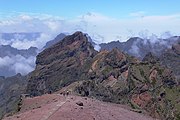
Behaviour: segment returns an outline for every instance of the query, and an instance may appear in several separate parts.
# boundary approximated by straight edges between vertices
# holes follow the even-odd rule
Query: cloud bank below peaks
[[[27,58],[24,57],[20,55],[17,55],[13,56],[6,56],[1,58],[0,56],[0,76],[10,76],[14,75],[18,73],[22,73],[20,74],[25,75],[27,74],[33,70],[34,70],[35,64],[34,65],[36,57],[35,56],[31,56]]]
[[[22,13],[18,15],[14,15],[13,17],[9,17],[5,19],[0,19],[0,24],[1,32],[40,32],[42,35],[38,38],[30,42],[26,40],[19,42],[16,40],[11,41],[12,46],[18,48],[27,48],[31,46],[42,48],[45,43],[53,38],[60,33],[68,33],[70,34],[76,31],[82,31],[89,34],[94,41],[94,42],[98,43],[114,41],[115,40],[126,41],[128,38],[136,36],[141,36],[143,32],[148,31],[147,37],[152,35],[152,33],[158,35],[156,36],[161,37],[162,33],[167,32],[165,31],[170,31],[172,35],[180,35],[180,13],[178,14],[163,16],[151,16],[146,15],[142,10],[138,12],[128,14],[130,15],[126,18],[114,18],[110,17],[97,13],[92,13],[90,12],[84,15],[80,15],[76,17],[68,19],[63,17],[39,14],[34,14]],[[2,40],[1,44],[5,43],[8,44],[8,43]]]

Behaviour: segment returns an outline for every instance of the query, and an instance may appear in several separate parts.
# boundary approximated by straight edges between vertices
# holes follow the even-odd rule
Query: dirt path
[[[4,120],[153,120],[151,117],[128,110],[125,106],[117,104],[103,102],[95,99],[86,98],[86,97],[75,96],[71,96],[65,97],[61,95],[57,94],[49,94],[33,98],[28,98],[23,101],[22,109],[19,113],[15,115],[10,117],[4,118]],[[80,105],[76,103],[80,103],[78,102],[83,103]]]
[[[53,109],[49,110],[49,114],[47,114],[41,117],[43,118],[40,120],[47,120],[52,116],[55,114],[56,114],[57,111],[67,102],[68,98],[66,98],[66,100],[62,102],[63,101],[59,101],[57,104]]]

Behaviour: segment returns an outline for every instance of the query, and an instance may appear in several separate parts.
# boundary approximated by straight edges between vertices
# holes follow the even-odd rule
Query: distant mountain
[[[38,52],[37,50],[39,49],[35,47],[30,47],[29,49],[25,49],[19,50],[16,48],[14,48],[9,45],[0,45],[0,57],[11,56],[20,55],[26,58],[27,58],[31,56],[36,56]]]
[[[144,39],[137,37],[131,38],[125,42],[113,41],[109,43],[104,43],[100,44],[101,50],[112,50],[113,48],[117,48],[122,51],[129,54],[130,55],[135,56],[141,59],[147,54],[150,52],[157,56],[160,56],[164,50],[170,48],[172,45],[173,44],[179,41],[180,41],[180,37],[179,36],[175,36],[167,39],[159,39],[155,38],[149,39]]]
[[[48,42],[46,44],[43,48],[45,49],[50,47],[60,41],[66,37],[67,36],[63,33],[61,33],[54,38],[56,39],[51,40]]]
[[[22,40],[26,39],[27,40],[34,40],[38,38],[38,36],[39,38],[41,33],[39,32],[25,33],[27,32],[22,32],[20,33],[0,33],[0,39],[9,40],[15,39]]]

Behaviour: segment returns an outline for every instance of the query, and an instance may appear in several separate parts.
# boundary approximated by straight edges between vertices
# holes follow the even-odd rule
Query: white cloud
[[[22,20],[29,21],[27,20],[32,20],[33,18],[31,16],[27,15],[21,15],[19,16]]]
[[[42,48],[49,40],[53,39],[51,35],[52,34],[49,34],[41,33],[39,38],[38,38],[34,40],[30,40],[32,41],[25,39],[23,40],[15,39],[11,41],[11,46],[15,48],[22,49],[27,49],[31,47],[31,46],[36,47],[40,49],[42,49]]]
[[[135,17],[144,17],[146,12],[144,11],[140,11],[131,13],[130,12],[130,16]]]
[[[78,30],[88,33],[97,43],[108,42],[114,40],[126,41],[130,37],[135,36],[139,36],[142,31],[148,30],[148,34],[150,37],[152,33],[157,35],[158,37],[162,35],[163,32],[170,31],[174,35],[180,35],[180,13],[178,14],[163,16],[149,16],[143,11],[138,11],[140,12],[131,13],[128,18],[113,18],[97,13],[88,13],[84,15],[80,15],[74,18],[70,19],[66,19],[61,17],[48,15],[36,14],[30,14],[22,13],[11,18],[0,20],[0,24],[1,32],[40,32],[46,35],[46,37],[42,42],[42,39],[35,40],[31,42],[26,41],[19,43],[15,40],[13,46],[16,47],[24,46],[28,47],[32,45],[42,48],[44,42],[51,39],[61,32],[70,33],[70,34]]]
[[[23,75],[24,75],[32,71],[33,69],[34,71],[35,63],[35,56],[33,56],[26,58],[20,55],[15,55],[17,56],[6,56],[2,58],[0,56],[0,69],[6,69],[4,68],[10,69],[7,71],[10,71],[14,73],[14,74],[21,73]]]
[[[3,58],[0,57],[0,68],[7,66],[13,63],[13,59],[12,59],[8,56],[6,56]]]

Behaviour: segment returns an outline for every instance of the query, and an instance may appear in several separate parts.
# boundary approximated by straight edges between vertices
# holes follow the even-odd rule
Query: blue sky
[[[163,15],[176,14],[180,12],[180,1],[178,0],[0,0],[1,1],[0,8],[0,13],[7,14],[13,12],[37,13],[48,14],[59,16],[64,16],[62,17],[70,18],[87,13],[88,12],[95,12],[100,13],[104,15],[116,18],[121,18],[128,17],[129,14],[132,13],[136,12],[141,11],[145,12],[148,15]]]
[[[37,43],[28,44],[27,47],[31,45],[37,45],[42,42],[44,43],[45,39],[47,40],[52,39],[58,34],[62,32],[70,34],[78,30],[87,33],[95,40],[99,43],[112,41],[113,40],[117,40],[124,41],[131,37],[137,36],[142,37],[147,37],[149,38],[155,34],[159,37],[165,36],[176,35],[180,35],[180,0],[0,0],[0,33],[5,32],[40,32],[44,35],[50,35],[48,36],[42,36],[42,41]],[[19,43],[14,45],[14,47],[22,47],[27,46]],[[0,45],[7,42],[0,40]],[[164,33],[169,33],[165,35]],[[23,43],[27,43],[26,41]]]

